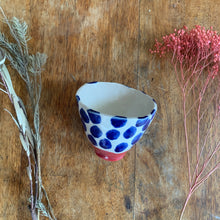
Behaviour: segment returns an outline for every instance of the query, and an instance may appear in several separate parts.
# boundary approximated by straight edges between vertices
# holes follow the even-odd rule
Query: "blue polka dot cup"
[[[76,98],[78,103],[79,112],[86,135],[94,148],[97,155],[102,158],[109,161],[116,161],[122,159],[128,150],[138,142],[150,124],[154,117],[157,110],[157,105],[154,99],[142,92],[118,83],[106,82],[92,82],[85,84],[79,88],[76,94]]]

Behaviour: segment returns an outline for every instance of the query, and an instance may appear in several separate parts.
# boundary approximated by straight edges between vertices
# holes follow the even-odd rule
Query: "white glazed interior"
[[[89,109],[92,109],[106,115],[113,115],[124,116],[129,118],[139,117],[143,117],[149,115],[153,109],[157,108],[151,97],[137,90],[123,85],[118,83],[104,82],[99,82],[97,83],[88,83],[84,85],[78,90],[76,95],[80,96],[80,102],[84,105]]]

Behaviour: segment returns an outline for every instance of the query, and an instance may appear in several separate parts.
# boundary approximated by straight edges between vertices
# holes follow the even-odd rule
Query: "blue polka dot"
[[[93,82],[88,82],[88,84],[94,84],[98,82],[96,81],[91,81]]]
[[[80,110],[80,114],[83,121],[87,123],[89,123],[89,118],[84,110],[84,109],[81,108]]]
[[[93,145],[97,146],[97,142],[96,141],[93,137],[92,135],[88,135],[88,139],[90,140]]]
[[[101,140],[100,140],[99,144],[102,148],[106,149],[110,149],[112,147],[111,142],[107,139],[103,139]]]
[[[117,145],[115,149],[115,152],[121,152],[125,150],[128,146],[128,144],[126,143],[122,143],[118,145]]]
[[[94,124],[98,124],[101,123],[101,118],[100,113],[91,109],[90,109],[88,110],[87,111],[90,119]]]
[[[115,140],[120,136],[120,132],[118,130],[112,129],[113,130],[109,130],[106,134],[107,138],[111,140]]]
[[[145,131],[149,125],[151,121],[150,118],[142,128],[142,131]]]
[[[87,131],[87,128],[83,120],[81,119],[84,130]]]
[[[80,100],[80,98],[77,94],[76,96],[77,102],[81,101]]]
[[[156,114],[152,115],[151,122],[155,116],[155,115]]]
[[[99,128],[98,126],[92,126],[90,129],[91,134],[95,137],[98,138],[102,136],[102,132]]]
[[[125,117],[116,116],[111,119],[111,123],[115,128],[119,128],[125,126],[125,125],[127,122],[127,118]]]
[[[147,122],[148,118],[147,116],[147,118],[146,117],[138,119],[136,123],[136,127],[138,127],[142,126]]]
[[[136,144],[143,134],[144,133],[140,133],[136,136],[135,136],[131,143],[132,145]]]
[[[156,110],[154,108],[151,113],[151,115],[154,115]]]
[[[133,135],[134,137],[134,135],[136,132],[137,128],[133,126],[131,127],[124,132],[123,136],[127,139],[131,138]]]

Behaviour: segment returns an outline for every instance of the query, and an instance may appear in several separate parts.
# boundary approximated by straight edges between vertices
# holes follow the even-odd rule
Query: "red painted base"
[[[105,160],[110,161],[117,161],[121,159],[125,156],[126,152],[118,154],[113,153],[102,150],[95,147],[94,147],[96,155]]]

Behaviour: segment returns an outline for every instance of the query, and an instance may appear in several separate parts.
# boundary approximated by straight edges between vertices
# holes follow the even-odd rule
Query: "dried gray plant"
[[[27,42],[30,38],[28,35],[28,25],[24,22],[14,17],[10,20],[7,19],[2,8],[0,6],[0,10],[3,16],[3,21],[7,24],[12,42],[10,42],[6,36],[0,30],[0,78],[2,81],[0,90],[8,95],[15,111],[15,115],[6,110],[11,116],[19,130],[20,141],[27,156],[28,162],[27,172],[30,183],[30,199],[29,197],[31,215],[33,220],[39,220],[41,215],[53,220],[56,220],[45,189],[42,183],[40,162],[41,160],[41,144],[40,127],[39,104],[41,93],[41,75],[42,67],[46,62],[47,57],[45,54],[37,53],[34,55],[29,54]],[[24,104],[20,97],[18,97],[13,87],[10,74],[4,62],[7,57],[11,65],[25,82],[31,104],[31,110],[28,112],[32,119],[28,118],[27,112]],[[46,205],[42,203],[45,198]]]

